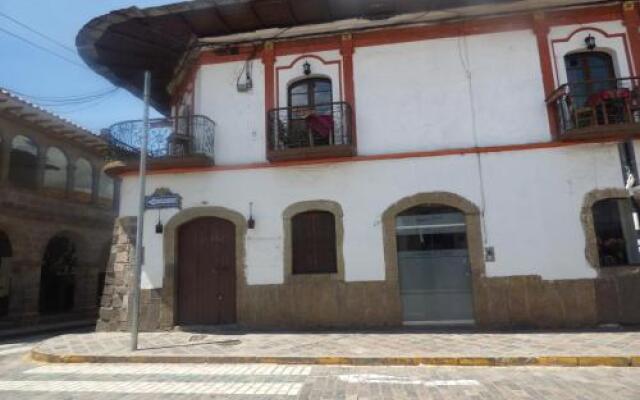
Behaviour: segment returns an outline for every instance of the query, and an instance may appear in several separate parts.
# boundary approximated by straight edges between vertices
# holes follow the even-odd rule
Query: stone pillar
[[[66,196],[69,197],[72,192],[73,192],[75,184],[75,161],[73,161],[73,163],[70,159],[69,162],[67,166],[67,171],[66,192]]]
[[[11,140],[12,138],[7,136],[8,137],[4,137],[4,141],[0,142],[0,185],[3,185],[7,183],[9,170],[10,160]]]
[[[13,320],[22,324],[27,325],[37,322],[39,315],[40,274],[41,261],[34,259],[23,259],[12,260],[12,271],[10,281],[9,319]]]
[[[75,277],[74,310],[73,311],[79,315],[88,317],[95,314],[96,306],[96,301],[97,285],[98,281],[97,276],[97,268],[92,264],[81,262],[76,266]]]
[[[46,162],[46,149],[42,147],[38,148],[37,161],[37,173],[36,188],[41,189],[44,185],[44,181]]]
[[[115,222],[112,246],[108,264],[106,269],[105,286],[101,301],[96,330],[101,331],[120,331],[128,330],[129,312],[129,290],[133,266],[135,259],[136,217],[122,217]]]
[[[94,204],[98,204],[99,200],[99,189],[100,173],[101,171],[96,166],[92,164],[92,184],[91,203]]]

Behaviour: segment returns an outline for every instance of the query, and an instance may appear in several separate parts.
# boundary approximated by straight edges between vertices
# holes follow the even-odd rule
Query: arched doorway
[[[74,273],[77,265],[77,261],[76,246],[72,240],[65,236],[55,236],[48,243],[43,257],[41,269],[39,305],[39,310],[41,314],[52,314],[70,311],[74,308],[75,285],[75,277]]]
[[[0,318],[8,315],[10,292],[10,260],[13,254],[11,244],[8,237],[4,232],[0,230]]]
[[[471,269],[469,259],[466,218],[463,212],[453,207],[429,204],[414,206],[398,214],[395,219],[395,229],[397,248],[398,278],[402,305],[403,321],[406,325],[431,324],[456,325],[474,323]]]
[[[236,323],[236,240],[235,235],[236,227],[233,223],[225,219],[214,217],[202,217],[191,220],[178,227],[177,304],[177,316],[176,320],[178,325],[208,325],[231,324]]]

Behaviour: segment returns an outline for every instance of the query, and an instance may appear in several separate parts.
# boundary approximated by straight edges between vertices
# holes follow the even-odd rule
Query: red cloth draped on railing
[[[618,89],[611,89],[599,91],[598,93],[591,95],[588,99],[588,104],[593,107],[594,107],[603,102],[609,100],[628,100],[631,96],[631,91],[626,88],[620,88]]]
[[[332,133],[334,128],[334,124],[332,116],[328,115],[321,115],[311,114],[305,118],[307,125],[312,131],[325,138],[329,137]]]

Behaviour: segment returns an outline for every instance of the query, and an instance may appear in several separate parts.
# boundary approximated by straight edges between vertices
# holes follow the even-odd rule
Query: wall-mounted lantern
[[[585,39],[585,44],[588,50],[594,50],[596,47],[596,39],[590,33]]]
[[[311,74],[311,66],[308,61],[305,61],[303,65],[303,71],[304,75],[308,75]]]
[[[249,217],[247,223],[249,229],[254,229],[255,227],[255,221],[253,217],[253,202],[250,202],[249,205],[250,210],[249,211]]]
[[[155,226],[155,230],[156,234],[160,234],[163,233],[163,224],[161,220],[160,209],[158,209],[158,221],[156,225]]]

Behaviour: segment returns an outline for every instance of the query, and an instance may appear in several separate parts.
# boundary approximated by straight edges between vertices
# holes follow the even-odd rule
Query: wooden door
[[[178,232],[177,300],[177,321],[179,325],[200,325],[231,324],[236,322],[236,312],[235,225],[229,221],[213,217],[205,217],[193,220],[181,226]]]

